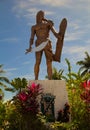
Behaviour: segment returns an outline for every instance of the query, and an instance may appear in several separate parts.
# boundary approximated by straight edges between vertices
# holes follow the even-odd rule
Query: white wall
[[[68,94],[66,89],[66,85],[64,80],[33,80],[29,81],[29,84],[34,83],[32,82],[41,84],[42,88],[43,88],[43,92],[45,93],[49,93],[53,94],[56,98],[55,99],[55,117],[57,117],[57,112],[61,109],[63,109],[65,103],[68,102]]]

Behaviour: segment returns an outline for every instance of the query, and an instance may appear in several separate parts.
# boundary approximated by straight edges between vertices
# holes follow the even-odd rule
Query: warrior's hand
[[[54,24],[52,20],[48,20],[44,18],[42,20],[46,22],[50,25],[50,27],[54,26]]]
[[[28,48],[30,49],[26,49],[25,55],[26,54],[32,51],[30,50],[33,48]]]
[[[56,37],[61,40],[64,38],[62,37],[58,32]]]

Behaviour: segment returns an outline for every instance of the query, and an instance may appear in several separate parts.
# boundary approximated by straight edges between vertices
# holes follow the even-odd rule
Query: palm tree
[[[66,83],[73,85],[72,84],[79,84],[84,81],[88,79],[89,79],[90,75],[90,73],[88,73],[82,76],[80,71],[79,69],[77,73],[76,73],[72,71],[72,67],[70,61],[66,58],[65,60],[68,66],[68,72],[65,74],[66,75],[61,77],[66,81]],[[77,85],[77,86],[78,86],[79,85]]]
[[[26,87],[28,83],[28,81],[24,78],[22,78],[22,79],[18,77],[18,78],[13,79],[11,82],[12,89],[11,87],[6,89],[8,91],[15,92],[18,91],[16,92],[21,91],[21,89]]]
[[[2,69],[3,65],[1,63],[0,66],[0,85],[2,88],[3,86],[5,90],[7,88],[7,84],[10,84],[10,82],[8,78],[2,75],[6,74],[4,73],[6,72]]]
[[[87,51],[86,53],[85,51],[86,57],[85,56],[84,60],[79,61],[75,64],[77,64],[81,66],[80,68],[81,74],[82,76],[86,74],[86,73],[90,73],[90,56]]]

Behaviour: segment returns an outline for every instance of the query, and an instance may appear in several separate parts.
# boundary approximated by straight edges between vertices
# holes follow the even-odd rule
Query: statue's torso
[[[48,39],[46,38],[49,38],[49,34],[50,28],[48,24],[40,23],[42,24],[38,24],[34,26],[33,26],[37,39],[38,44],[40,41],[40,43]]]

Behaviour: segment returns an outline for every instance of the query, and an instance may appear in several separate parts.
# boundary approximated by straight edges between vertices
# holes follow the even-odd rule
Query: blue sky
[[[85,53],[83,52],[87,51],[90,55],[90,0],[38,0],[0,0],[0,64],[4,65],[3,69],[7,72],[5,76],[7,76],[10,80],[14,78],[20,77],[24,77],[30,79],[34,79],[34,72],[33,72],[35,60],[35,55],[34,53],[30,53],[26,55],[25,54],[25,49],[29,47],[29,41],[31,30],[31,26],[35,23],[35,19],[37,11],[42,10],[45,12],[45,18],[53,20],[55,29],[56,29],[57,33],[58,31],[59,24],[63,17],[67,18],[68,24],[66,32],[62,54],[61,63],[54,62],[53,65],[55,67],[59,70],[60,69],[64,69],[66,73],[67,67],[66,63],[64,58],[68,58],[71,63],[73,71],[77,72],[79,66],[76,66],[76,62],[83,59],[85,57]],[[46,69],[45,57],[43,56],[42,62],[40,68],[40,72],[39,79],[44,79],[46,75],[47,74]],[[52,41],[53,51],[55,48],[56,38],[51,34],[50,36]]]

